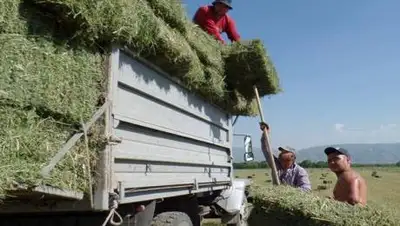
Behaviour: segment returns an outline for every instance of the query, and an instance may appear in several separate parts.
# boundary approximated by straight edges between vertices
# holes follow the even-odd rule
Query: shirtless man
[[[367,186],[365,180],[356,172],[350,167],[351,161],[351,157],[347,150],[342,148],[328,147],[324,151],[327,156],[328,165],[331,171],[335,173],[338,179],[335,186],[333,193],[333,198],[338,201],[342,202],[346,202],[352,205],[358,205],[365,206],[367,202]]]

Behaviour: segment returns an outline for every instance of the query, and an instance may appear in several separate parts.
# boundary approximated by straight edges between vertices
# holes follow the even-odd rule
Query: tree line
[[[262,161],[258,162],[259,161],[252,161],[254,162],[250,162],[244,163],[245,162],[239,163],[233,163],[233,168],[236,169],[252,169],[263,168],[267,168],[269,167],[266,161]],[[298,163],[298,164],[304,168],[327,168],[328,166],[327,162],[325,161],[318,161],[314,162],[310,160],[303,160],[302,162]],[[400,167],[400,161],[394,164],[360,164],[354,163],[353,162],[352,167]]]

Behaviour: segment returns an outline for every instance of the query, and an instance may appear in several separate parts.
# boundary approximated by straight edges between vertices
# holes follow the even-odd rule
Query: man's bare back
[[[365,180],[356,172],[352,170],[349,170],[338,175],[338,179],[333,192],[334,198],[335,200],[348,203],[354,205],[358,204],[364,207],[367,203],[367,186]]]

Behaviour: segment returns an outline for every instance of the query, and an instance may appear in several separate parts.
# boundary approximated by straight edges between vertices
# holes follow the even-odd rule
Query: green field
[[[372,204],[395,210],[396,214],[400,216],[400,209],[396,207],[400,204],[400,193],[397,191],[400,186],[400,182],[399,178],[400,172],[400,167],[365,167],[361,168],[354,168],[358,172],[366,179],[368,187],[368,204]],[[312,184],[313,192],[319,196],[324,197],[332,194],[333,187],[336,181],[336,176],[327,169],[306,169],[310,175],[310,179]],[[236,170],[234,175],[240,178],[245,178],[252,177],[253,182],[260,185],[271,186],[272,183],[270,175],[271,169],[247,169],[245,170]],[[204,225],[212,226],[221,225],[214,220],[205,220]],[[371,176],[374,171],[381,177],[379,178]],[[326,186],[326,189],[322,190],[318,189],[318,186]],[[331,181],[331,184],[323,184],[324,179],[326,181]],[[322,179],[322,174],[326,174],[326,178]]]

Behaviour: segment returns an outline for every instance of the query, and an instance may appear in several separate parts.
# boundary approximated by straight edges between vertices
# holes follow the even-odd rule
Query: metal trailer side
[[[167,210],[166,205],[160,204],[165,210],[157,209],[155,203],[163,200],[170,205],[179,205],[182,211],[202,205],[212,205],[224,213],[233,213],[241,209],[246,182],[233,180],[232,140],[233,136],[232,120],[230,115],[184,88],[179,82],[148,62],[135,56],[133,52],[115,45],[108,61],[109,66],[108,73],[109,79],[107,101],[95,115],[98,119],[99,114],[105,114],[105,132],[108,142],[104,151],[100,152],[96,182],[93,192],[92,202],[82,193],[43,186],[32,189],[22,187],[14,193],[17,197],[5,201],[0,207],[0,213],[40,213],[46,217],[51,213],[100,213],[103,220],[110,210],[112,214],[116,207],[124,213],[137,214],[137,210],[130,210],[141,206],[148,210],[140,223],[129,224],[125,222],[124,225],[147,225],[153,214]],[[68,150],[64,149],[54,158],[47,168],[55,164]],[[89,220],[83,225],[88,225],[94,220]]]
[[[110,181],[112,190],[117,189],[121,204],[208,191],[222,190],[232,183],[232,159],[231,154],[232,128],[230,115],[203,100],[181,86],[170,77],[150,65],[133,58],[129,51],[114,47],[111,59],[112,88],[110,93],[112,122],[110,130],[112,137],[117,138],[120,142],[110,146],[111,158],[110,167],[112,171]],[[108,207],[104,202],[102,208]]]

